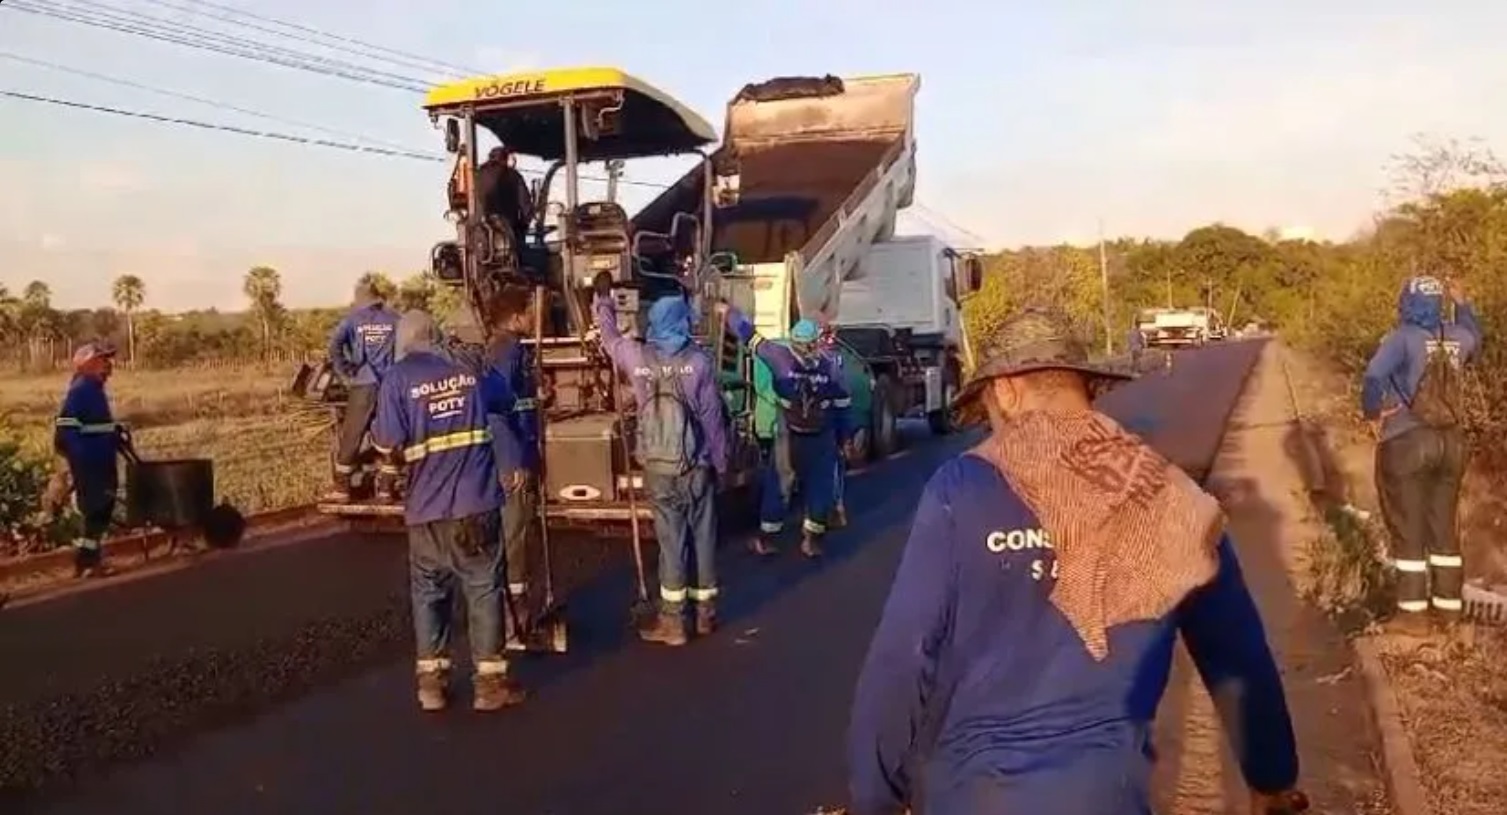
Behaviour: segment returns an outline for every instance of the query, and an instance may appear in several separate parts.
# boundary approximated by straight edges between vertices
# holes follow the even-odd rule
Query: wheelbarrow
[[[155,527],[167,533],[170,555],[193,537],[201,537],[211,549],[232,548],[242,540],[246,526],[245,518],[229,504],[216,505],[213,460],[198,458],[151,460],[143,459],[135,448],[130,431],[123,426],[119,432],[119,451],[126,464],[125,498],[126,524],[134,528]]]

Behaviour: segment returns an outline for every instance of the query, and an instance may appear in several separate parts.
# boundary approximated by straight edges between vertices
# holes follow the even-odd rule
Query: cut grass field
[[[210,458],[214,463],[217,495],[247,514],[312,502],[328,483],[329,413],[299,400],[287,393],[294,371],[286,365],[200,369],[137,371],[117,370],[108,387],[115,417],[131,426],[137,450],[144,459]],[[65,373],[38,375],[7,375],[0,378],[0,413],[21,430],[28,445],[44,455],[50,445],[53,421],[69,378]]]

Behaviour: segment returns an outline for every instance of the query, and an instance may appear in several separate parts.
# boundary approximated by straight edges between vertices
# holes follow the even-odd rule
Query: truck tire
[[[943,381],[943,405],[941,409],[927,413],[927,417],[930,428],[934,435],[943,436],[951,434],[956,428],[955,418],[951,406],[959,387],[960,372],[957,366],[950,359],[946,365]]]
[[[870,442],[870,454],[873,461],[883,460],[899,450],[899,435],[896,415],[894,408],[894,387],[890,375],[882,374],[876,380],[871,401]]]

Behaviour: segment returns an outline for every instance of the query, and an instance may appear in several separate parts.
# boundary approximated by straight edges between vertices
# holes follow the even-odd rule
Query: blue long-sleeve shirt
[[[1482,331],[1474,311],[1467,303],[1456,304],[1454,323],[1443,323],[1437,310],[1416,301],[1404,303],[1404,312],[1398,325],[1383,338],[1367,367],[1364,375],[1361,398],[1362,415],[1369,420],[1376,420],[1384,409],[1399,408],[1382,421],[1381,440],[1394,438],[1419,426],[1421,422],[1407,407],[1416,395],[1431,349],[1439,349],[1450,355],[1456,364],[1463,364],[1474,358],[1480,347]]]
[[[658,354],[656,358],[660,363],[675,362],[675,371],[681,382],[681,391],[697,425],[700,448],[696,453],[696,464],[712,467],[718,474],[727,472],[729,453],[725,418],[725,406],[710,356],[692,343],[687,343],[674,357]],[[598,297],[594,303],[594,316],[601,333],[603,348],[615,365],[630,381],[638,405],[647,404],[651,393],[645,346],[621,333],[612,301],[605,297]]]
[[[55,421],[54,448],[63,455],[72,468],[110,479],[115,478],[118,447],[117,424],[113,418],[103,380],[95,376],[76,375],[69,384]]]
[[[430,350],[411,352],[391,368],[379,387],[377,412],[371,430],[374,445],[385,454],[402,451],[408,482],[404,521],[410,526],[441,520],[452,520],[498,509],[503,501],[490,417],[509,414],[514,401],[504,378],[493,369],[476,370]]]
[[[1109,657],[1095,663],[1066,619],[1049,601],[1058,568],[1050,537],[992,464],[966,454],[940,467],[923,492],[901,561],[857,685],[849,734],[850,810],[856,815],[896,815],[908,806],[919,812],[983,815],[1150,815],[1151,737],[1153,720],[1170,673],[1176,636],[1180,632],[1215,703],[1250,787],[1264,792],[1294,785],[1298,770],[1294,738],[1277,667],[1266,644],[1264,629],[1228,539],[1221,541],[1217,579],[1193,593],[1166,619],[1111,627]]]
[[[823,352],[804,358],[785,345],[767,340],[757,333],[752,322],[737,309],[729,308],[726,314],[726,327],[740,341],[748,344],[751,351],[770,368],[776,397],[786,403],[799,399],[802,387],[811,387],[816,395],[826,406],[827,428],[834,432],[839,442],[846,442],[852,433],[851,398],[840,362],[834,362],[831,354]]]
[[[329,360],[337,373],[352,385],[377,385],[394,362],[398,314],[379,303],[357,307],[341,320],[331,338],[327,352]]]

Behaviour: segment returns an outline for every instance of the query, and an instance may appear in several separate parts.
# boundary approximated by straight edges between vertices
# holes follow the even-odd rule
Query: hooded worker
[[[507,495],[502,513],[502,531],[509,584],[509,610],[516,605],[525,628],[530,627],[540,605],[528,564],[530,534],[537,520],[540,461],[537,391],[532,351],[524,341],[532,326],[533,313],[526,295],[514,294],[502,304],[499,329],[490,342],[468,309],[456,315],[451,333],[452,357],[476,369],[494,371],[505,379],[514,398],[509,414],[490,416],[499,471]],[[520,649],[524,646],[510,617],[508,628],[508,648]]]
[[[821,543],[834,508],[839,459],[851,433],[851,401],[843,372],[819,347],[820,328],[813,321],[801,318],[790,330],[788,346],[765,340],[741,311],[720,303],[729,332],[745,343],[769,367],[780,410],[779,422],[788,439],[790,462],[800,486],[804,507],[801,550],[808,558],[821,556]],[[760,533],[751,544],[754,553],[765,556],[777,552],[770,539],[783,531],[787,509],[778,466],[773,455],[762,476],[760,507]]]
[[[976,447],[939,467],[923,490],[904,551],[857,684],[849,734],[850,811],[857,815],[895,815],[905,810],[934,813],[1091,815],[1151,813],[1152,727],[1180,633],[1209,690],[1259,814],[1286,799],[1297,778],[1297,756],[1281,680],[1216,502],[1174,465],[1092,406],[1092,395],[1129,375],[1093,365],[1060,314],[1027,310],[977,342],[979,365],[954,402],[961,420],[986,422],[991,434]]]
[[[637,432],[634,454],[643,469],[643,484],[652,507],[659,548],[659,613],[653,625],[639,632],[644,640],[679,646],[687,641],[685,614],[687,604],[694,606],[696,634],[707,635],[715,629],[715,604],[718,592],[715,558],[717,528],[716,495],[720,474],[727,472],[728,455],[725,406],[712,358],[691,340],[692,313],[686,297],[677,294],[659,298],[650,306],[643,343],[622,335],[610,293],[611,277],[598,275],[593,310],[603,349],[631,384],[635,399]]]
[[[1459,369],[1477,354],[1482,338],[1480,325],[1460,286],[1424,275],[1407,280],[1398,296],[1398,325],[1382,339],[1363,376],[1362,413],[1374,425],[1379,442],[1376,452],[1376,485],[1398,575],[1396,627],[1426,630],[1430,608],[1441,622],[1457,621],[1463,610],[1463,560],[1456,536],[1457,507],[1466,464],[1465,439],[1460,425],[1463,408]],[[1454,301],[1454,322],[1445,322],[1445,297]]]
[[[110,528],[117,497],[118,480],[117,457],[119,452],[121,427],[114,421],[105,388],[112,373],[116,350],[110,343],[101,341],[83,344],[75,352],[72,359],[74,373],[55,421],[54,448],[65,460],[73,483],[78,510],[83,518],[83,532],[74,542],[75,575],[79,577],[103,575],[102,542]]]
[[[498,514],[504,499],[495,458],[489,415],[505,415],[512,409],[512,396],[503,377],[491,371],[476,371],[440,353],[438,331],[428,314],[411,310],[398,322],[395,339],[400,358],[382,380],[372,434],[374,444],[382,454],[400,453],[406,465],[405,520],[408,531],[412,608],[416,631],[418,700],[425,711],[446,707],[457,586],[464,596],[473,668],[473,708],[488,712],[523,701],[524,693],[508,676],[502,616],[505,569]]]
[[[381,381],[394,360],[397,314],[388,308],[371,283],[363,279],[355,287],[353,308],[338,324],[328,347],[328,358],[333,369],[347,384],[348,396],[341,425],[334,467],[334,485],[326,500],[336,502],[349,501],[358,458],[374,414],[377,394]],[[391,500],[398,475],[397,466],[383,460],[378,465],[377,492],[380,499]]]

